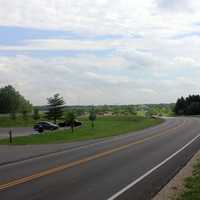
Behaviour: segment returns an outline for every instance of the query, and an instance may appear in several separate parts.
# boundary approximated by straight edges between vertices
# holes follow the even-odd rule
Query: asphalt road
[[[24,158],[17,162],[12,162],[0,165],[0,200],[10,200],[14,199],[25,200],[39,199],[58,200],[62,199],[67,200],[102,200],[106,199],[113,200],[113,199],[148,200],[156,194],[186,163],[200,147],[200,119],[194,118],[174,118],[172,119],[167,119],[165,123],[145,130],[134,133],[107,139],[80,143],[68,144],[61,150],[57,151],[54,145],[54,151],[37,157],[37,155]]]
[[[35,133],[36,132],[32,129],[34,128],[24,127],[17,127],[15,128],[10,128],[12,129],[8,128],[0,128],[0,139],[8,138],[8,134],[11,129],[13,133],[13,135],[14,137],[19,136],[27,136]]]

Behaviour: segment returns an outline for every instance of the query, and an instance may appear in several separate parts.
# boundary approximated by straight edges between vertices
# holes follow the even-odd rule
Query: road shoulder
[[[183,190],[184,188],[184,179],[190,176],[192,176],[193,167],[197,160],[200,159],[200,151],[198,151],[187,164],[183,169],[181,169],[179,173],[163,188],[152,200],[175,200]]]

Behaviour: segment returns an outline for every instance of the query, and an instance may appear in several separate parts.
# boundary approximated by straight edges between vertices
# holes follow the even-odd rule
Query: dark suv
[[[50,122],[46,122],[45,121],[41,122],[38,122],[38,123],[33,126],[35,127],[33,127],[35,131],[42,132],[45,130],[55,130],[59,128],[57,125]]]
[[[70,126],[70,122],[69,121],[65,121],[63,122],[62,122],[58,124],[60,128],[61,127],[69,127]],[[74,127],[77,127],[82,125],[83,124],[79,121],[75,120],[74,123]]]

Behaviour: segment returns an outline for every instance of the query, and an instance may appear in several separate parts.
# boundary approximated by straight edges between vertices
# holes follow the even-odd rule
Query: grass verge
[[[12,119],[8,116],[0,116],[0,126],[1,128],[14,127],[32,127],[33,125],[33,124],[37,121],[33,120],[34,119],[30,116],[29,115],[25,121],[22,116],[17,116],[15,120]]]
[[[200,200],[200,159],[199,161],[198,159],[197,164],[194,165],[193,174],[192,176],[185,179],[185,185],[184,183],[185,188],[184,190],[177,199],[178,200]]]
[[[112,136],[126,133],[139,130],[144,129],[148,127],[156,125],[162,122],[162,120],[160,119],[154,119],[141,117],[131,116],[125,116],[121,117],[114,116],[110,117],[98,117],[97,121],[95,123],[95,127],[93,128],[92,129],[90,121],[84,118],[80,120],[84,123],[83,124],[82,126],[78,128],[72,133],[71,130],[62,130],[51,132],[45,132],[42,134],[38,135],[34,135],[22,137],[17,137],[13,139],[13,143],[11,144],[45,144],[52,143],[67,142],[85,140]],[[2,139],[4,140],[0,140],[0,144],[9,144],[9,143],[8,139]]]

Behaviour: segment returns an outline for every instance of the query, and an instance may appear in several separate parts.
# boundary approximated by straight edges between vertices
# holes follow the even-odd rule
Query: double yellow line
[[[98,153],[94,155],[86,157],[82,159],[66,164],[56,167],[40,172],[34,174],[30,176],[19,178],[6,183],[0,184],[0,191],[16,186],[39,178],[53,174],[61,171],[69,169],[76,166],[84,164],[90,161],[95,160],[99,158],[107,156],[117,152],[120,151],[124,150],[134,145],[143,143],[147,141],[165,134],[170,131],[177,129],[184,125],[186,121],[184,120],[185,121],[181,124],[163,132],[149,137],[144,138],[144,139],[133,142],[123,145],[119,147],[113,148],[113,149]]]

